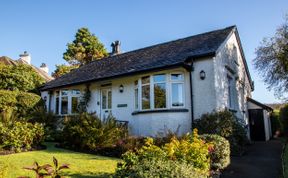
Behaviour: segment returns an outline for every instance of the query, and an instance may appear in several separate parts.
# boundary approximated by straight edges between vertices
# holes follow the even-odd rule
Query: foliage
[[[72,178],[79,177],[108,177],[108,174],[114,173],[118,162],[122,160],[116,158],[99,156],[94,154],[90,154],[71,151],[72,150],[63,149],[55,147],[55,143],[49,142],[45,143],[46,148],[45,150],[40,150],[28,152],[24,152],[20,154],[11,154],[3,156],[0,156],[0,178],[1,176],[1,167],[5,168],[6,175],[2,178],[14,178],[25,175],[31,177],[36,177],[34,172],[23,169],[22,170],[23,166],[28,165],[36,161],[41,165],[48,163],[52,164],[51,159],[53,156],[57,158],[60,163],[70,163],[70,169],[64,169],[61,174],[66,177]]]
[[[5,120],[9,120],[13,113],[17,113],[18,118],[25,117],[31,113],[33,108],[34,107],[41,101],[41,97],[40,96],[33,93],[24,92],[18,91],[0,90],[0,112],[5,119]]]
[[[210,153],[211,163],[211,168],[214,170],[222,170],[226,168],[230,163],[230,146],[229,141],[225,139],[225,138],[218,135],[212,134],[203,134],[205,135],[201,135],[200,138],[213,145],[213,149]]]
[[[6,150],[12,150],[18,152],[22,151],[21,150],[21,149],[28,150],[32,148],[34,146],[38,146],[44,139],[44,130],[43,126],[37,123],[33,124],[25,122],[16,122],[12,124],[6,125],[4,125],[1,121],[0,123],[0,147]]]
[[[278,177],[288,178],[288,145],[287,138],[283,138],[282,141],[284,146],[283,146],[281,158],[282,160],[281,159],[282,163],[282,174],[284,174]]]
[[[288,104],[286,105],[280,109],[280,111],[279,116],[281,121],[282,121],[284,129],[284,133],[287,134],[288,134]]]
[[[63,55],[63,57],[69,64],[76,65],[80,65],[88,63],[94,60],[96,60],[104,57],[108,55],[104,46],[93,33],[92,35],[88,29],[89,28],[79,28],[75,36],[75,40],[71,43],[66,44],[68,47],[66,51]]]
[[[36,106],[38,107],[34,107],[31,114],[31,117],[28,122],[39,123],[43,124],[45,131],[45,139],[49,141],[58,141],[58,135],[60,131],[58,131],[58,127],[61,123],[59,118],[52,112],[47,112],[45,107],[41,106]]]
[[[127,135],[127,129],[124,127],[118,124],[113,116],[108,117],[102,121],[101,119],[93,114],[85,113],[81,113],[80,115],[67,117],[64,122],[63,136],[64,142],[65,140],[65,145],[75,148],[86,149],[90,150],[95,151],[103,147],[110,147],[115,146],[116,142]]]
[[[43,178],[47,176],[50,176],[52,178],[61,178],[60,174],[61,170],[65,169],[69,169],[69,165],[67,164],[63,164],[60,166],[58,165],[58,161],[54,156],[53,159],[53,166],[49,164],[46,164],[42,166],[37,163],[39,162],[33,162],[35,163],[31,166],[29,166],[22,168],[25,169],[30,170],[35,172],[36,176],[36,178]]]
[[[33,70],[31,66],[23,64],[13,65],[4,65],[0,64],[0,89],[3,90],[15,90],[27,92],[27,91],[31,91],[36,92],[36,88],[40,87],[45,81]]]
[[[190,177],[197,178],[205,178],[208,176],[204,174],[203,174],[196,170],[195,169],[191,164],[188,164],[184,162],[173,161],[171,160],[154,159],[152,160],[143,160],[136,164],[131,166],[129,173],[124,172],[120,172],[118,171],[115,176],[115,177],[119,177],[140,178],[163,178],[161,177],[170,178],[192,178]]]
[[[271,128],[273,137],[275,134],[276,136],[276,132],[279,131],[281,135],[282,132],[283,134],[284,128],[283,123],[281,119],[280,118],[280,111],[278,110],[274,110],[270,117],[271,123]]]
[[[254,60],[254,65],[264,79],[264,81],[268,86],[269,89],[274,89],[276,96],[286,98],[285,94],[288,90],[288,77],[287,79],[288,71],[288,18],[288,14],[285,21],[276,31],[275,35],[270,38],[264,38],[261,44],[256,50],[256,57]]]
[[[91,92],[89,88],[89,85],[87,85],[81,98],[78,108],[79,108],[79,112],[87,112],[87,108],[91,98]]]
[[[207,113],[202,115],[200,119],[196,120],[194,124],[197,129],[198,129],[200,134],[216,134],[221,136],[227,138],[231,136],[233,132],[233,124],[234,120],[235,120],[233,115],[230,111],[226,110],[217,112],[215,111],[211,113]]]
[[[76,69],[80,66],[78,65],[68,65],[62,64],[60,65],[56,65],[56,69],[55,70],[52,74],[52,75],[54,78],[58,78],[63,75],[68,73],[72,70]]]
[[[163,166],[163,170],[162,174],[170,174],[164,171],[170,171],[164,166],[168,166],[172,163],[169,161],[173,161],[177,164],[187,164],[191,166],[193,170],[201,175],[205,175],[207,176],[210,169],[209,151],[213,149],[212,145],[201,140],[198,135],[197,130],[194,130],[193,135],[188,134],[180,140],[175,137],[172,138],[171,141],[160,147],[155,145],[153,138],[147,138],[145,145],[140,148],[139,150],[126,152],[123,156],[123,161],[125,162],[119,164],[117,170],[116,175],[129,175],[133,173],[137,175],[142,174],[142,172],[145,167],[141,167],[145,161],[151,162],[155,161],[155,165],[159,161],[164,161]],[[135,170],[139,170],[141,172],[135,172]],[[152,174],[148,176],[152,176]]]
[[[209,113],[202,115],[200,119],[199,119],[194,123],[194,127],[198,128],[200,134],[216,134],[221,136],[225,138],[229,141],[230,145],[230,149],[233,154],[238,154],[242,152],[244,150],[245,146],[248,142],[247,133],[245,129],[242,125],[242,124],[238,122],[231,112],[227,110],[223,110],[225,111],[221,111]]]

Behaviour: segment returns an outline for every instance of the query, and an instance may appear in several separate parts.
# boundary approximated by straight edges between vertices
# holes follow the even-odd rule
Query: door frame
[[[104,86],[106,87],[101,87],[100,92],[100,117],[102,121],[105,117],[104,114],[107,113],[111,113],[112,111],[112,87],[110,86]],[[106,107],[104,110],[103,107],[103,91],[106,91]],[[109,104],[108,101],[109,103],[109,97],[108,99],[109,95],[109,90],[111,93],[111,99],[110,108],[108,108]]]

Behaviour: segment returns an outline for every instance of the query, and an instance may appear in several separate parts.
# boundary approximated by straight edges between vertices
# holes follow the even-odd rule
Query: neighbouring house
[[[49,69],[47,65],[44,63],[38,68],[31,64],[31,58],[30,54],[27,53],[27,51],[24,51],[24,53],[19,55],[20,58],[18,60],[14,60],[6,56],[4,56],[0,57],[0,64],[9,65],[27,64],[27,65],[31,66],[33,70],[37,73],[47,82],[48,82],[54,79],[53,77],[48,74],[49,73]]]
[[[151,136],[168,130],[177,131],[181,134],[191,131],[194,120],[199,119],[202,114],[216,110],[229,109],[249,129],[247,98],[251,98],[251,93],[253,89],[253,83],[248,68],[236,26],[226,28],[205,33],[124,53],[120,53],[120,41],[112,43],[112,53],[109,57],[89,63],[42,86],[42,97],[46,99],[47,109],[61,115],[66,115],[78,113],[77,106],[81,97],[87,89],[92,94],[87,108],[88,112],[94,112],[103,119],[110,114],[114,115],[118,120],[128,122],[129,130],[132,135]]]

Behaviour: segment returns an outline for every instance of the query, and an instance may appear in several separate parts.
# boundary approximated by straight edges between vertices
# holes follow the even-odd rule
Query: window
[[[134,102],[136,110],[140,109],[141,110],[158,109],[173,108],[177,108],[184,107],[184,77],[183,73],[175,73],[171,74],[157,74],[150,76],[145,76],[138,80],[134,82],[134,96],[135,98]]]
[[[56,91],[56,101],[55,105],[56,109],[55,107],[55,113],[58,114],[59,114],[59,91]]]
[[[78,107],[80,100],[80,90],[72,90],[71,93],[71,113],[74,114],[79,113],[79,105]]]
[[[61,93],[61,114],[68,114],[68,90],[62,90]]]
[[[138,86],[139,88],[138,84],[138,80],[137,79],[134,83],[135,97],[134,95],[135,99],[135,102],[134,100],[135,104],[135,108],[136,110],[139,109],[139,98],[138,100],[139,96],[139,91]]]
[[[79,106],[81,94],[80,90],[73,89],[75,90],[66,90],[56,91],[55,96],[55,113],[58,114],[64,114],[62,115],[69,114],[74,114],[79,113]]]
[[[112,94],[111,89],[102,89],[101,94],[102,92],[102,109],[111,109],[112,107]]]
[[[142,85],[142,109],[150,109],[150,76],[145,76],[147,77],[142,77],[142,81],[141,79]]]
[[[153,76],[154,86],[154,108],[166,108],[166,78],[165,74],[158,74],[160,75],[155,75]]]
[[[171,74],[171,89],[172,103],[172,107],[183,107],[184,105],[184,94],[183,96],[184,89],[184,85],[183,74]]]
[[[231,77],[229,76],[227,76],[228,84],[228,96],[229,108],[233,108],[232,103],[232,82],[233,82]]]

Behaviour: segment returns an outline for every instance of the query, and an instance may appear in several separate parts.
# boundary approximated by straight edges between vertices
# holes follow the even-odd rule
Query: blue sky
[[[288,10],[288,0],[282,0],[273,1],[269,0],[243,0],[239,1],[223,0],[204,0],[200,1],[184,0],[175,1],[169,0],[148,0],[138,1],[132,0],[118,1],[114,0],[108,1],[99,1],[91,0],[79,1],[73,0],[25,1],[8,0],[0,2],[0,56],[8,56],[14,59],[18,59],[18,55],[26,50],[32,55],[32,62],[35,66],[39,66],[43,62],[47,63],[52,72],[55,68],[55,64],[61,64],[66,63],[61,56],[65,51],[67,43],[72,41],[78,28],[87,27],[104,43],[108,51],[110,51],[110,44],[115,40],[120,40],[122,44],[122,51],[130,51],[139,48],[204,32],[233,25],[237,25],[246,57],[252,77],[255,82],[255,90],[252,97],[264,103],[279,102],[274,96],[272,91],[269,92],[252,65],[252,59],[255,58],[255,49],[264,37],[272,36],[279,25],[284,22],[284,17]]]

